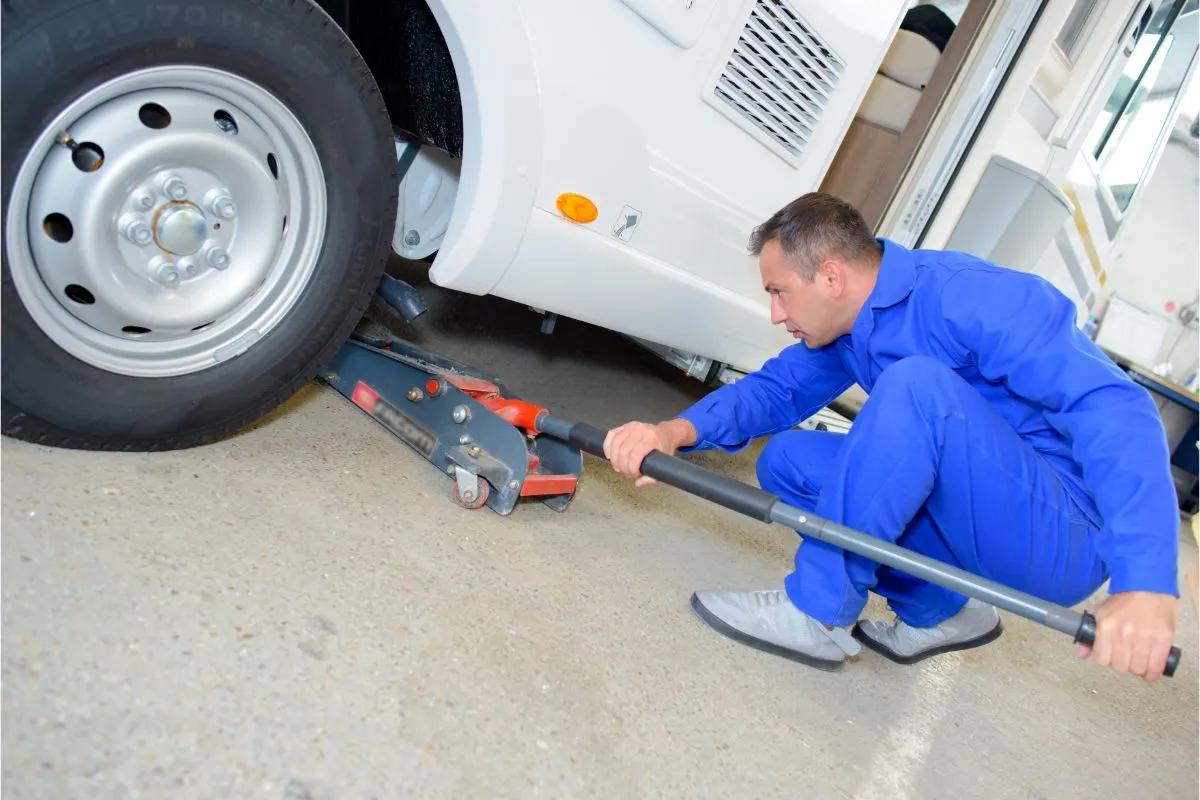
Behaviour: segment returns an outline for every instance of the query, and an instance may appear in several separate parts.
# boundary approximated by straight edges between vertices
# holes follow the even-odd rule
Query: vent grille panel
[[[715,98],[750,125],[766,141],[796,158],[802,155],[845,69],[845,64],[810,26],[782,0],[758,0],[713,90]]]

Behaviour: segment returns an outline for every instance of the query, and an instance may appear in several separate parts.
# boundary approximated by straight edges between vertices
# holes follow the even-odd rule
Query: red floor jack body
[[[555,510],[565,510],[573,497],[582,471],[582,454],[578,448],[540,433],[535,421],[544,410],[511,396],[500,382],[455,361],[437,356],[398,339],[370,339],[356,334],[326,365],[323,376],[328,383],[426,459],[455,479],[450,491],[454,503],[473,510],[486,505],[501,515],[511,514],[520,498],[537,498]]]
[[[510,515],[520,498],[537,498],[555,510],[565,510],[573,498],[582,470],[582,451],[603,459],[606,431],[554,417],[543,409],[512,397],[498,381],[468,367],[388,336],[374,338],[356,333],[325,366],[322,377],[366,413],[452,478],[452,500],[464,508],[479,509],[485,504],[501,515]],[[655,450],[641,464],[643,474],[765,523],[778,523],[806,537],[817,539],[1014,613],[1072,636],[1075,642],[1093,645],[1097,625],[1093,615],[1056,605],[783,503],[777,496]],[[379,293],[410,321],[425,309],[412,287],[385,277]],[[1173,676],[1181,656],[1179,647],[1173,647],[1164,674]]]

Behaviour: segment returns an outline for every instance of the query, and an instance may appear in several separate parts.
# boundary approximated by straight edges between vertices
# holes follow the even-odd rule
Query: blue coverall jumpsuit
[[[713,392],[681,415],[697,428],[695,449],[741,450],[755,437],[774,434],[757,461],[760,485],[789,504],[1053,602],[1076,605],[1110,579],[1110,592],[1138,590],[1177,595],[1178,514],[1164,429],[1153,400],[1075,327],[1075,306],[1045,280],[956,252],[911,250],[881,238],[884,250],[877,283],[848,335],[823,348],[790,345],[755,373]],[[956,614],[967,600],[963,596],[817,540],[802,541],[784,587],[796,607],[826,625],[849,626],[860,616],[870,590],[886,598],[899,619],[919,628],[934,625]],[[790,430],[856,382],[870,395],[848,434]]]

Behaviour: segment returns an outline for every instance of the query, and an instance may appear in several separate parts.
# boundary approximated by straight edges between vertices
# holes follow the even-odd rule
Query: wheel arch
[[[429,274],[436,284],[484,295],[497,284],[521,244],[534,203],[541,161],[541,109],[532,45],[518,6],[513,0],[490,0],[485,4],[462,0],[319,0],[322,6],[345,27],[379,86],[396,128],[461,159],[459,191],[448,233]]]

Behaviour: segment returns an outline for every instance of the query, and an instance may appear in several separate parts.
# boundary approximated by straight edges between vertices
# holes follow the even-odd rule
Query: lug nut
[[[193,277],[199,273],[199,267],[195,262],[189,259],[180,263],[180,266],[189,277]]]
[[[170,288],[177,286],[180,281],[179,271],[173,263],[160,256],[152,261],[152,267],[155,268],[155,279],[161,284]]]
[[[134,205],[142,210],[147,211],[154,207],[154,199],[149,193],[142,192],[135,196],[134,201]]]
[[[223,270],[230,266],[231,260],[230,256],[224,248],[217,246],[212,246],[206,250],[205,255],[206,262],[215,269]]]
[[[169,198],[178,201],[185,199],[188,193],[186,185],[180,177],[176,175],[170,175],[161,180],[160,186],[161,191]]]
[[[228,192],[222,189],[213,189],[206,194],[204,200],[206,205],[214,216],[224,219],[232,219],[237,214],[237,206]]]
[[[127,217],[122,220],[121,226],[122,232],[130,241],[139,246],[146,246],[150,244],[153,238],[152,232],[147,224],[143,221],[135,217]]]
[[[161,284],[166,284],[167,271],[175,269],[173,263],[164,256],[160,255],[151,259],[148,266],[148,274],[151,279]],[[176,270],[176,281],[178,278],[178,274]]]
[[[232,219],[236,214],[237,208],[233,200],[226,195],[217,199],[213,204],[212,210],[215,215],[224,219]]]

